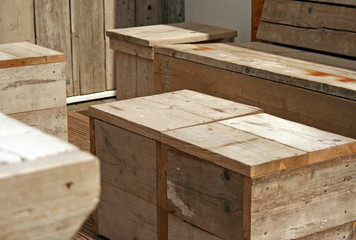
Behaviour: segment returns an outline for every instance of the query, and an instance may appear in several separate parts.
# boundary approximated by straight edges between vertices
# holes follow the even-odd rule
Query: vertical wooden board
[[[116,187],[102,180],[102,191],[101,200],[99,204],[98,211],[99,234],[110,239],[120,239],[126,240],[138,239],[153,240],[157,239],[157,229],[156,206],[146,201]]]
[[[136,97],[136,90],[137,68],[137,59],[135,56],[123,53],[116,51],[116,82],[117,92],[116,96],[117,100],[122,100],[130,98]]]
[[[74,95],[81,94],[88,94],[107,90],[106,89],[105,62],[105,48],[104,25],[104,4],[103,0],[85,1],[87,0],[71,0],[71,7],[72,33],[73,65],[74,91]],[[80,92],[75,88],[80,86]]]
[[[116,14],[115,19],[115,28],[120,28],[133,27],[136,25],[135,12],[135,0],[116,0],[115,10]]]
[[[239,239],[242,235],[242,208],[243,186],[243,176],[239,174],[223,168],[188,154],[172,149],[168,149],[167,162],[167,185],[168,211],[177,217],[210,233],[223,239]]]
[[[119,188],[151,203],[156,205],[156,197],[157,193],[156,188],[156,143],[155,141],[139,135],[114,126],[99,120],[95,120],[95,147],[97,156],[101,159],[101,179]]]
[[[110,48],[110,41],[109,37],[105,36],[105,60],[106,58],[105,64],[106,70],[105,68],[106,74],[106,90],[111,90],[115,89],[115,61],[114,50]],[[105,32],[109,29],[115,29],[116,10],[117,10],[115,6],[116,6],[115,2],[120,2],[122,1],[109,0],[105,0],[104,3],[105,28]]]
[[[71,36],[70,27],[70,16],[69,1],[48,0],[50,1],[35,0],[36,32],[36,42],[38,45],[62,52],[65,54],[66,60],[66,90],[67,96],[73,96],[73,87],[72,64]]]
[[[256,36],[262,13],[265,0],[252,0],[252,12],[251,17],[252,15],[251,24],[252,28],[251,33],[251,41],[256,41]]]
[[[166,5],[164,8],[164,14],[165,16],[164,23],[171,23],[184,22],[185,18],[185,1],[183,0],[166,0]]]
[[[0,0],[0,43],[22,42],[25,41],[35,43],[35,32],[34,21],[33,4],[33,0]]]
[[[143,26],[150,25],[159,24],[164,22],[164,4],[163,0],[139,0],[141,1],[136,1],[135,10],[136,22],[136,26]]]
[[[153,67],[153,60],[149,59],[141,58],[137,57],[137,70],[136,77],[137,75],[136,88],[136,97],[152,95],[154,94],[154,90]]]
[[[254,179],[252,183],[251,202],[251,239],[294,239],[309,235],[320,231],[338,226],[355,220],[356,210],[355,200],[356,198],[355,186],[356,182],[356,163],[355,154],[351,156],[335,159],[325,162],[291,170],[268,176]]]

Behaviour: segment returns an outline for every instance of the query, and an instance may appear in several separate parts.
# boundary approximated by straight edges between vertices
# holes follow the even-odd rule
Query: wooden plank
[[[84,0],[75,0],[71,2],[72,39],[73,66],[74,89],[79,86],[81,91],[75,90],[73,95],[94,93],[106,90],[105,61],[105,47],[104,26],[104,1],[97,0],[88,2]]]
[[[356,180],[355,169],[356,163],[354,155],[296,169],[252,180],[251,233],[251,239],[293,239],[315,233],[325,229],[332,228],[355,220],[356,209],[355,204],[356,193],[352,190]],[[307,187],[297,187],[302,185]],[[337,208],[330,207],[337,206]]]
[[[115,27],[118,28],[123,28],[132,27],[136,26],[136,17],[135,13],[136,11],[135,0],[129,0],[125,1],[116,1],[116,11],[115,9],[116,14]]]
[[[0,111],[6,114],[17,113],[36,110],[46,109],[65,106],[65,85],[64,81],[65,63],[55,63],[9,68],[0,69]]]
[[[207,65],[247,75],[266,79],[325,93],[353,100],[356,100],[356,85],[355,72],[343,69],[330,67],[325,67],[325,65],[313,63],[281,56],[273,55],[244,48],[240,48],[234,44],[226,44],[215,43],[203,45],[192,44],[167,45],[163,47],[156,47],[154,52],[178,58]]]
[[[304,237],[299,238],[296,240],[316,240],[320,239],[331,240],[342,240],[347,239],[354,240],[356,236],[356,224],[353,220],[353,222],[348,223],[332,228],[321,231]]]
[[[135,1],[135,6],[136,26],[144,26],[148,25],[159,24],[164,22],[164,5],[163,0],[140,0],[142,1]]]
[[[233,38],[237,36],[237,31],[229,29],[223,28],[197,23],[187,22],[182,23],[166,24],[165,25],[161,24],[157,25],[130,28],[111,30],[106,33],[111,38],[129,42],[145,46],[151,46],[163,44],[172,44],[192,42],[198,42],[211,40],[218,39],[228,39]]]
[[[115,59],[114,52],[115,51],[110,48],[110,41],[109,37],[105,37],[105,60],[106,82],[106,90],[112,90],[116,88],[115,83]],[[116,28],[116,23],[115,25],[116,17],[116,13],[117,9],[116,6],[116,2],[122,2],[120,1],[111,0],[107,0],[105,1],[104,2],[104,12],[105,30]]]
[[[156,197],[157,193],[156,188],[157,169],[156,164],[156,142],[152,140],[128,131],[103,122],[99,120],[95,120],[95,147],[97,155],[101,160],[101,180],[111,184],[129,193],[156,205]]]
[[[164,23],[169,23],[184,22],[185,20],[185,1],[183,0],[167,0],[165,4],[166,4],[164,11],[165,18]]]
[[[150,59],[154,59],[154,55],[153,48],[139,45],[124,41],[113,39],[110,42],[110,47],[118,52],[124,53],[136,56],[142,58]],[[121,67],[124,68],[124,67],[125,66]],[[117,66],[120,67],[122,66]]]
[[[229,71],[211,66],[183,60],[156,54],[155,61],[155,93],[167,92],[167,85],[169,86],[168,90],[173,91],[184,89],[189,89],[214,96],[262,108],[267,113],[283,118],[349,137],[356,138],[356,130],[354,127],[354,119],[356,119],[355,102],[312,91],[283,84],[234,72]],[[214,60],[211,64],[215,64]]]
[[[135,56],[123,53],[116,51],[116,84],[117,92],[116,96],[117,100],[122,100],[132,98],[136,96],[136,90],[137,68],[137,60]]]
[[[295,1],[271,0],[266,0],[264,9],[261,20],[266,22],[308,28],[325,28],[335,30],[356,32],[356,10],[355,8],[339,6],[309,2]],[[340,32],[341,36],[344,33]],[[284,10],[288,9],[288,11]]]
[[[90,152],[90,136],[89,121],[89,117],[86,116],[77,112],[71,111],[69,112],[68,113],[68,142],[69,142],[77,146],[82,150],[85,151]]]
[[[18,43],[0,44],[0,55],[1,53],[0,62],[0,69],[3,68],[15,67],[31,65],[43,64],[48,63],[63,62],[65,61],[65,57],[63,53],[59,52],[43,47],[26,42],[22,42]]]
[[[28,112],[10,114],[11,117],[16,119],[30,126],[37,128],[46,133],[57,137],[63,140],[67,141],[68,137],[67,120],[67,110],[66,106],[61,106],[63,107],[59,107],[34,111]]]
[[[34,17],[33,0],[16,0],[12,1],[6,0],[0,0],[0,33],[1,31],[0,39],[0,43],[22,42],[25,41],[35,43],[35,32]]]
[[[246,48],[253,50],[260,51],[272,54],[279,55],[291,58],[295,58],[301,60],[335,67],[340,68],[348,69],[349,70],[356,71],[356,61],[344,58],[323,54],[316,53],[288,47],[284,47],[272,44],[265,43],[261,42],[240,42],[235,45]]]
[[[154,69],[153,60],[149,59],[140,58],[136,58],[137,63],[138,64],[136,65],[141,67],[137,69],[136,77],[137,75],[136,82],[136,93],[135,97],[140,97],[144,96],[153,95],[154,93],[154,79],[153,81],[154,75]]]
[[[59,1],[53,0],[47,1],[35,0],[34,3],[35,8],[36,32],[36,43],[44,47],[59,51],[64,53],[66,57],[66,90],[67,96],[73,96],[73,87],[72,64],[72,49],[70,25],[70,16],[69,1]]]
[[[191,156],[183,152],[172,149],[168,149],[167,158],[167,183],[168,211],[174,215],[195,226],[223,239],[239,239],[242,235],[242,216],[243,176],[241,175],[205,161]]]
[[[311,0],[314,2],[326,3],[337,4],[351,6],[356,6],[356,1],[354,0]],[[307,1],[312,1],[310,0],[304,0]]]
[[[164,145],[157,141],[156,146],[156,152],[157,180],[156,182],[157,186],[157,195],[156,193],[157,201],[157,231],[158,239],[162,240],[167,239],[171,239],[175,237],[170,237],[168,232],[170,228],[169,225],[167,206],[168,202],[167,201],[167,156],[168,146]]]
[[[157,239],[157,229],[156,206],[146,201],[120,189],[104,181],[102,183],[102,192],[101,201],[99,204],[99,234],[110,239]],[[115,197],[120,195],[120,198]]]
[[[252,5],[251,23],[251,41],[256,41],[256,36],[262,13],[264,5],[264,1],[266,0],[252,0],[251,7]]]
[[[161,142],[168,145],[202,159],[233,171],[250,177],[254,177],[280,171],[286,168],[302,166],[308,163],[308,156],[305,151],[293,148],[272,140],[262,138],[253,134],[246,132],[224,125],[216,123],[207,124],[183,128],[162,133]]]
[[[317,50],[352,57],[356,57],[356,45],[355,41],[353,41],[356,37],[356,32],[347,32],[349,31],[342,32],[334,30],[324,29],[311,29],[301,28],[283,25],[260,22],[259,29],[257,34],[257,38],[272,42],[299,47]],[[337,38],[337,41],[333,40]]]

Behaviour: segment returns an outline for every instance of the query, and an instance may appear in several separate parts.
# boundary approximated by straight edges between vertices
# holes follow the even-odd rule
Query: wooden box
[[[198,125],[224,119],[261,112],[260,109],[186,90],[175,92],[160,95],[143,97],[97,105],[89,108],[91,131],[92,151],[101,159],[101,172],[102,194],[95,222],[97,233],[111,239],[157,239],[157,231],[161,226],[156,217],[161,218],[161,204],[165,196],[158,195],[157,188],[161,188],[161,184],[166,181],[160,165],[157,165],[161,147],[160,140],[163,132],[184,127]],[[194,233],[200,236],[203,232],[193,227],[185,234]],[[176,219],[179,225],[186,225],[183,221]],[[179,228],[175,228],[176,234],[180,232]]]
[[[301,50],[276,46],[270,44],[260,43],[228,44],[213,43],[209,44],[186,44],[159,46],[155,48],[155,67],[154,82],[155,94],[183,89],[188,89],[259,107],[267,113],[290,120],[349,137],[356,138],[356,61],[307,52]]]
[[[154,52],[153,46],[160,44],[194,43],[201,42],[232,42],[237,35],[237,31],[203,24],[185,22],[187,23],[179,23],[163,25],[156,25],[128,28],[111,30],[107,30],[107,34],[110,38],[110,47],[115,50],[116,62],[116,79],[117,99],[126,99],[141,96],[152,95],[154,92],[153,78],[154,70],[153,66]],[[205,47],[198,47],[203,49]]]
[[[0,220],[0,239],[13,240],[18,239],[49,240],[47,239],[69,240],[93,211],[99,200],[100,187],[99,170],[99,160],[90,154],[80,151],[74,146],[26,125],[0,113]]]
[[[0,112],[7,114],[31,126],[33,126],[47,133],[66,140],[67,138],[67,122],[65,72],[65,57],[62,53],[35,45],[27,42],[21,43],[0,44]]]

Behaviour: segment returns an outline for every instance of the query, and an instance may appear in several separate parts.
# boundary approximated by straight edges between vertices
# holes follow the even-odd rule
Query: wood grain
[[[257,32],[261,17],[265,0],[252,0],[251,7],[252,5],[251,23],[251,41],[255,41],[257,40],[256,37]]]
[[[114,50],[113,50],[109,47],[110,45],[110,39],[107,37],[105,37],[105,60],[106,86],[106,90],[111,90],[116,89],[115,82],[115,61]],[[116,2],[122,2],[120,1],[111,0],[107,0],[105,1],[104,2],[104,13],[105,31],[109,29],[113,29],[116,28],[116,12],[117,14]]]
[[[136,2],[135,6],[136,20],[136,26],[143,26],[150,25],[159,24],[164,22],[164,7],[163,0],[141,0],[140,2]]]

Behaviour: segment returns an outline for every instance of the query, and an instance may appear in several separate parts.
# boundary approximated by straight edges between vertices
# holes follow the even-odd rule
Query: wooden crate
[[[89,109],[91,129],[92,152],[96,154],[101,160],[102,197],[99,206],[95,223],[97,232],[102,235],[111,239],[157,239],[157,230],[161,227],[157,218],[157,213],[161,213],[160,206],[164,196],[158,197],[157,187],[161,188],[160,184],[165,178],[160,165],[157,165],[157,159],[160,155],[160,140],[162,132],[189,126],[198,125],[237,116],[253,114],[261,111],[260,109],[229,101],[216,98],[186,90],[154,96],[143,97],[108,103],[94,106]],[[193,228],[185,233],[187,237],[191,234],[204,235],[200,230]],[[187,225],[180,220],[172,218],[180,225]],[[176,228],[176,235],[180,234],[179,228]]]
[[[117,98],[121,100],[141,96],[151,95],[154,93],[153,76],[154,72],[153,65],[154,53],[153,46],[161,44],[191,43],[212,41],[219,42],[227,42],[232,41],[237,35],[237,31],[203,24],[193,23],[175,23],[177,24],[158,25],[110,30],[106,32],[110,39],[110,47],[115,50],[116,62],[116,76]]]
[[[0,216],[0,239],[33,239],[40,240],[55,239],[62,240],[71,238],[80,227],[94,209],[99,199],[99,162],[96,157],[84,152],[80,151],[74,146],[15,120],[0,113]]]
[[[355,193],[356,141],[351,139],[262,113],[258,109],[186,90],[132,99],[90,107],[92,151],[101,159],[102,196],[96,217],[96,229],[98,233],[111,239],[310,239],[334,239],[335,235],[352,236],[356,219]]]
[[[0,47],[0,111],[13,117],[27,124],[35,127],[47,133],[61,138],[67,140],[67,118],[65,84],[65,59],[64,54],[26,42],[21,43],[1,44]]]
[[[354,127],[356,119],[356,61],[352,60],[323,55],[290,48],[286,48],[264,43],[224,44],[214,43],[202,45],[192,44],[170,45],[155,47],[155,67],[154,82],[155,94],[183,89],[189,89],[262,108],[266,113],[335,133],[350,137],[356,138],[356,128]]]

